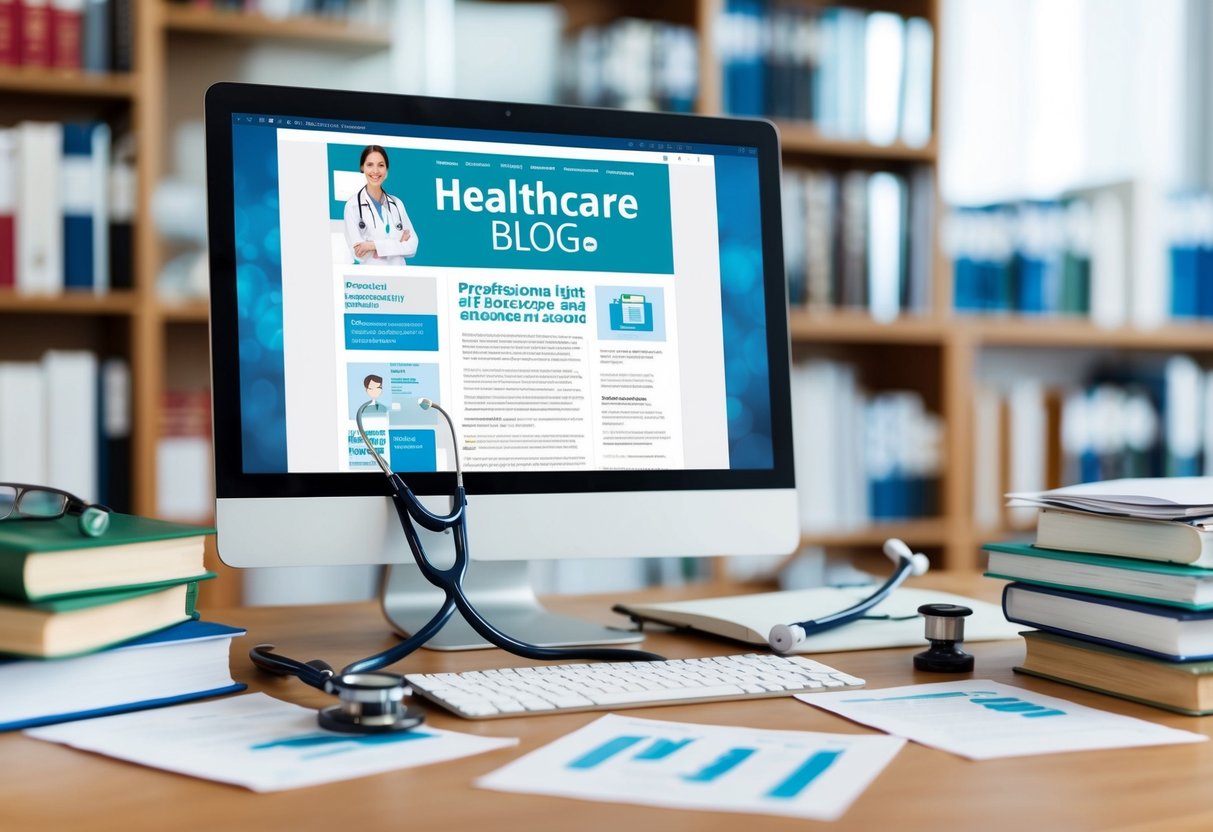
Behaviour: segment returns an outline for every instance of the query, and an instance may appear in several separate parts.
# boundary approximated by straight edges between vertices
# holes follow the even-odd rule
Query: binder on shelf
[[[16,216],[16,242],[17,256],[16,285],[19,292],[25,294],[58,294],[63,289],[63,223],[61,201],[62,188],[60,176],[63,141],[63,129],[60,123],[26,121],[17,125],[18,181]]]
[[[46,427],[43,376],[40,366],[32,362],[0,362],[0,470],[7,481],[42,483],[46,481]]]
[[[102,122],[63,124],[63,163],[61,171],[64,251],[64,288],[103,292],[109,288],[109,211],[110,127]]]

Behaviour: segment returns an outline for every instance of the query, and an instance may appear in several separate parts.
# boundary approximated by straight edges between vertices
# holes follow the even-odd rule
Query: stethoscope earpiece
[[[889,579],[868,597],[849,607],[814,620],[775,625],[768,634],[768,643],[772,650],[781,653],[790,652],[807,640],[809,636],[827,631],[860,618],[871,609],[884,600],[908,577],[925,574],[929,567],[929,559],[923,554],[913,552],[902,540],[891,538],[885,541],[881,550],[896,564],[896,571]]]

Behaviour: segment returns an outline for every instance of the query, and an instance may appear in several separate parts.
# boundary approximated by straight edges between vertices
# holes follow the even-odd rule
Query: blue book
[[[1004,587],[1002,602],[1004,614],[1008,621],[1078,639],[1175,662],[1183,662],[1213,659],[1213,610],[1192,610],[1171,606],[1016,582]]]
[[[5,691],[0,700],[0,732],[164,706],[244,690],[247,685],[233,681],[229,666],[231,640],[246,631],[212,622],[191,620],[92,654],[57,660],[0,659],[0,687]]]
[[[110,141],[110,127],[101,121],[63,124],[63,159],[61,179],[61,192],[63,216],[64,288],[103,291],[108,287],[109,256],[108,251],[108,188]]]

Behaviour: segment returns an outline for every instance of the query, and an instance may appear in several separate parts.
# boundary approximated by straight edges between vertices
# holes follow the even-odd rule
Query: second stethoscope
[[[363,208],[364,204],[369,204],[370,199],[367,187],[363,186],[358,196],[358,207],[359,219],[358,226],[359,230],[365,233],[367,229],[367,225],[363,213]],[[396,221],[395,228],[397,232],[403,231],[403,216],[397,204],[397,200],[385,191],[382,192],[389,211],[395,212],[396,216]]]
[[[457,609],[477,633],[488,642],[511,653],[535,660],[661,661],[664,657],[644,651],[619,648],[571,647],[543,647],[518,640],[497,629],[477,611],[465,593],[464,582],[469,565],[466,522],[467,503],[458,452],[458,441],[452,419],[447,412],[427,397],[417,400],[422,410],[436,410],[449,425],[454,446],[455,488],[448,513],[442,516],[426,509],[397,473],[393,471],[366,434],[363,424],[363,412],[375,402],[369,399],[355,412],[358,433],[388,481],[392,500],[414,559],[424,578],[444,592],[444,600],[433,618],[402,642],[382,652],[353,663],[337,673],[326,663],[317,659],[306,663],[273,653],[273,644],[256,645],[249,653],[254,665],[273,673],[296,676],[308,684],[340,697],[340,704],[320,712],[320,724],[328,729],[352,733],[385,732],[407,730],[420,722],[420,715],[404,708],[403,701],[409,690],[407,682],[398,674],[375,672],[408,656],[437,633]],[[432,532],[452,532],[456,551],[453,565],[443,569],[433,564],[426,553],[414,522]]]

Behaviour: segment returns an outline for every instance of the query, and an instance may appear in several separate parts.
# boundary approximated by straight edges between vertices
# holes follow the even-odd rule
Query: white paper
[[[476,781],[479,787],[497,790],[706,811],[750,812],[832,821],[841,815],[904,746],[904,740],[895,737],[768,730],[680,723],[608,715]]]
[[[974,760],[1085,750],[1200,742],[1208,737],[1083,706],[1061,699],[988,680],[966,680],[874,690],[797,695],[801,701],[889,733]]]
[[[256,693],[242,696],[43,727],[26,731],[28,736],[182,774],[239,785],[260,793],[316,785],[449,760],[517,744],[518,739],[481,737],[423,726],[398,734],[346,735],[319,729],[315,711]]]

